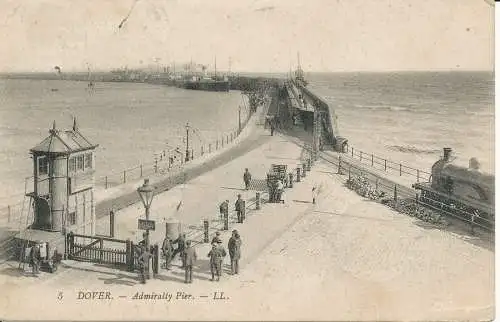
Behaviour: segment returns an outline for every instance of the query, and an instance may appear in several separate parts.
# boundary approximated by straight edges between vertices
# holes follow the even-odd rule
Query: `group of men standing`
[[[179,254],[182,261],[182,267],[185,271],[185,283],[192,283],[192,276],[193,268],[196,264],[198,257],[197,253],[190,240],[186,240],[185,234],[181,234],[176,240],[172,241],[168,236],[164,239],[162,247],[162,252],[165,259],[165,267],[168,271],[171,267],[171,263],[177,254]],[[220,237],[220,232],[217,232],[215,237],[212,240],[212,245],[211,249],[207,255],[209,259],[211,275],[212,275],[211,281],[219,281],[222,274],[222,264],[224,259],[227,254],[226,251],[222,245],[222,241]],[[239,261],[241,254],[241,238],[237,230],[233,230],[232,235],[228,243],[228,247],[231,263],[231,273],[234,275],[239,273]],[[174,249],[173,245],[177,244],[177,248]]]

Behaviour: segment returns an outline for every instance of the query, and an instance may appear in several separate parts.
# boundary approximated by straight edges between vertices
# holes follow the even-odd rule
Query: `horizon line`
[[[424,72],[487,72],[494,73],[496,69],[491,69],[423,69],[379,70],[318,70],[304,71],[305,74],[311,73],[315,74],[320,73],[401,73]],[[242,70],[236,71],[220,70],[221,73],[241,74],[242,73],[267,74],[289,74],[291,71],[256,71]],[[56,73],[53,71],[27,70],[17,70],[13,71],[0,71],[1,75],[10,74],[49,74]],[[112,68],[108,69],[96,69],[91,72],[93,73],[109,73],[120,68]],[[82,70],[61,71],[63,74],[82,73],[88,73],[88,70]],[[143,68],[128,68],[128,70],[146,70]],[[157,72],[155,70],[151,73]]]

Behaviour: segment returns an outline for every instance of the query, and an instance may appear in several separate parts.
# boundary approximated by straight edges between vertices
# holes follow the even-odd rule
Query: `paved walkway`
[[[399,214],[382,205],[365,200],[342,186],[344,179],[332,173],[331,166],[318,162],[304,180],[285,192],[286,204],[264,204],[261,210],[249,212],[245,224],[231,224],[240,232],[243,241],[241,274],[237,276],[224,275],[220,283],[209,282],[208,245],[202,244],[196,248],[200,259],[194,272],[194,283],[189,285],[182,283],[183,274],[176,261],[171,273],[161,269],[159,277],[141,286],[135,274],[113,270],[98,265],[68,261],[56,275],[43,274],[38,278],[16,276],[14,270],[2,272],[0,283],[4,294],[0,300],[0,311],[7,312],[5,318],[26,319],[35,315],[40,319],[103,319],[262,320],[296,319],[319,320],[442,320],[487,319],[493,316],[493,281],[494,253],[467,236],[439,230],[419,224],[417,220]],[[151,237],[160,242],[164,233],[161,222],[163,218],[174,217],[182,221],[185,227],[201,225],[201,218],[217,218],[219,201],[228,198],[233,202],[238,192],[250,200],[256,191],[241,191],[243,168],[248,167],[255,178],[263,178],[271,163],[285,163],[294,167],[304,155],[304,150],[281,135],[271,137],[263,130],[259,135],[265,144],[218,168],[155,198],[152,211],[158,230]],[[136,237],[137,218],[142,212],[142,206],[135,205],[118,212],[118,238]],[[78,291],[110,291],[114,300],[78,300]],[[174,293],[172,300],[132,300],[136,292]],[[312,186],[320,187],[318,205],[310,204]],[[190,299],[176,298],[178,292],[193,295]],[[181,199],[184,203],[179,212],[174,209]],[[224,233],[222,237],[226,246],[230,234]],[[224,300],[213,300],[215,291],[218,298],[223,293]],[[57,299],[59,292],[63,292],[61,301]],[[102,229],[107,226],[103,220]]]

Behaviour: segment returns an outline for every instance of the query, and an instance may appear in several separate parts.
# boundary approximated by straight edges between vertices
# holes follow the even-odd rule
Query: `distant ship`
[[[228,92],[230,89],[230,84],[229,80],[225,77],[221,79],[222,78],[212,77],[210,78],[193,76],[192,79],[186,80],[183,83],[182,87],[186,89],[197,90],[211,91],[220,92]]]
[[[226,76],[222,77],[217,77],[217,61],[215,57],[215,71],[213,77],[201,76],[192,76],[191,79],[184,80],[182,87],[186,89],[199,90],[207,91],[224,92],[229,92],[230,88],[230,82]]]

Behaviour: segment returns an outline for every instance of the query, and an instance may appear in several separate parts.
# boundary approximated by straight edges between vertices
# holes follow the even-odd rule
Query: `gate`
[[[66,237],[66,252],[68,255],[68,259],[79,261],[94,262],[92,263],[106,264],[119,267],[128,271],[135,271],[135,255],[133,242],[129,240],[121,240],[112,238],[97,236],[90,236],[71,233],[68,233]],[[114,247],[110,247],[109,244],[114,244]]]

